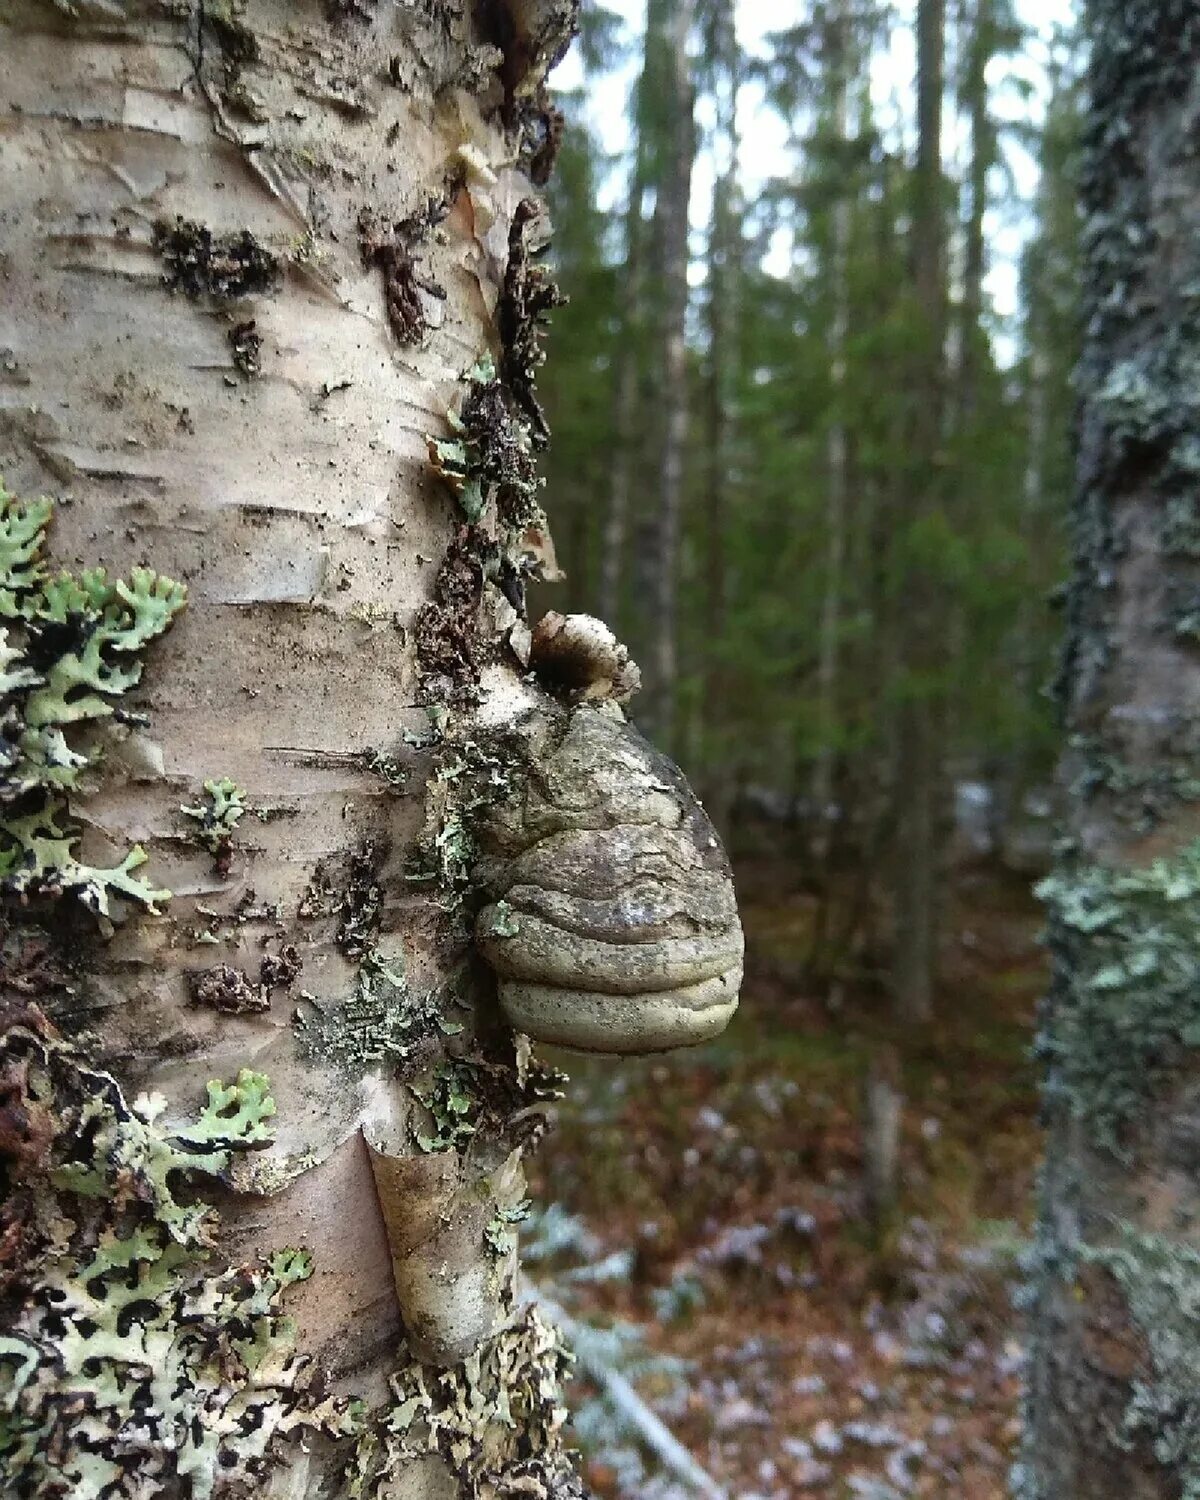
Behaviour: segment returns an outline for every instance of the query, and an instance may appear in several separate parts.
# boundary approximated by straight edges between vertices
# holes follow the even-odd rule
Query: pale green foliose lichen
[[[227,846],[242,817],[248,809],[245,790],[229,777],[205,780],[203,785],[208,801],[194,806],[181,806],[180,811],[196,825],[195,834],[197,839],[211,854],[218,855]]]
[[[490,1251],[499,1259],[503,1260],[516,1249],[518,1242],[516,1227],[529,1218],[531,1207],[530,1200],[524,1199],[513,1206],[500,1206],[486,1227],[484,1233],[485,1242]]]
[[[114,868],[94,868],[78,860],[68,798],[95,756],[71,744],[68,735],[83,726],[122,715],[116,701],[140,683],[143,667],[139,654],[166,629],[187,600],[185,587],[142,567],[131,570],[128,580],[110,580],[103,568],[51,575],[40,557],[54,508],[48,498],[20,502],[0,484],[0,892],[23,899],[74,895],[97,914],[108,917],[110,895],[117,895],[152,910],[169,895],[133,873],[146,861],[144,851],[135,845]]]
[[[302,1052],[341,1068],[357,1079],[368,1068],[383,1065],[391,1072],[403,1072],[407,1064],[420,1057],[423,1045],[430,1037],[458,1035],[464,1026],[445,1020],[437,992],[414,992],[407,983],[402,956],[386,956],[374,947],[363,953],[352,992],[340,1003],[326,1007],[307,996],[310,1008],[296,1016],[295,1027]]]
[[[429,1153],[464,1148],[477,1131],[480,1109],[473,1068],[467,1061],[457,1060],[441,1064],[435,1071],[431,1085],[426,1089],[412,1088],[413,1094],[432,1116],[434,1134],[417,1134],[416,1143],[422,1152]]]
[[[92,1067],[32,1009],[6,1028],[0,1043],[0,1073],[19,1089],[3,1144],[5,1157],[21,1166],[6,1208],[21,1232],[0,1279],[5,1334],[0,1340],[0,1470],[5,1492],[21,1500],[148,1500],[182,1494],[194,1500],[247,1491],[264,1478],[279,1440],[305,1429],[343,1437],[356,1431],[357,1415],[344,1404],[320,1400],[309,1390],[306,1362],[295,1353],[295,1329],[281,1308],[286,1287],[311,1275],[311,1259],[303,1250],[282,1249],[251,1265],[205,1271],[215,1217],[195,1191],[203,1184],[224,1181],[236,1155],[271,1144],[267,1124],[275,1110],[263,1076],[244,1069],[234,1084],[209,1083],[207,1101],[193,1120],[168,1124],[164,1099],[145,1095],[130,1105],[112,1077]]]
[[[567,1414],[561,1399],[570,1361],[558,1334],[530,1307],[461,1364],[437,1373],[413,1360],[391,1378],[391,1408],[360,1436],[348,1473],[348,1496],[358,1500],[377,1495],[382,1478],[432,1454],[440,1455],[455,1476],[462,1500],[479,1500],[500,1495],[527,1496],[532,1500],[571,1500],[584,1494],[562,1436]]]
[[[1148,1095],[1200,1045],[1200,881],[1200,841],[1143,869],[1121,871],[1085,864],[1063,870],[1040,884],[1038,893],[1049,909],[1049,941],[1056,958],[1054,999],[1038,1046],[1048,1065],[1047,1090],[1051,1097],[1062,1097],[1076,1117],[1087,1123],[1098,1145],[1119,1153],[1123,1131],[1137,1116]]]

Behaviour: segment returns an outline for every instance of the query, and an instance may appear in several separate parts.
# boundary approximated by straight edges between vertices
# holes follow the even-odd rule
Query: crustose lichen
[[[20,502],[0,484],[0,892],[23,899],[74,894],[92,911],[107,917],[111,892],[153,910],[167,895],[133,873],[147,858],[140,846],[132,847],[116,868],[95,868],[81,863],[74,852],[78,835],[70,826],[68,797],[95,756],[72,746],[67,735],[109,717],[130,719],[114,702],[139,684],[143,668],[139,654],[168,627],[186,601],[184,586],[144,568],[134,568],[127,579],[110,580],[103,568],[51,574],[41,556],[54,505],[47,498]]]

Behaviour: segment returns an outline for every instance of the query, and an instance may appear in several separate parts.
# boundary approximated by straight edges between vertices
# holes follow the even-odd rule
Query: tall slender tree
[[[914,331],[915,366],[911,378],[904,470],[907,480],[898,519],[899,541],[894,604],[901,647],[893,775],[895,837],[891,856],[894,905],[893,981],[899,1014],[908,1022],[926,1022],[932,1016],[937,954],[941,796],[941,772],[935,699],[945,646],[940,632],[945,616],[926,551],[929,529],[925,523],[937,513],[945,386],[944,368],[946,321],[946,223],[942,168],[945,0],[917,0],[917,151],[912,183],[911,273],[917,325]]]
[[[830,308],[827,334],[831,410],[827,420],[826,455],[825,558],[816,685],[819,740],[813,779],[813,798],[817,820],[815,848],[820,859],[828,855],[840,732],[839,693],[840,687],[849,493],[849,439],[846,390],[848,371],[847,344],[850,332],[849,260],[853,210],[849,164],[850,82],[857,68],[850,0],[829,0],[823,13],[822,63],[828,102],[826,127],[839,180],[833,207],[827,279]]]
[[[1082,172],[1085,351],[1077,376],[1081,405],[1062,694],[1072,746],[1063,767],[1070,794],[1070,835],[1055,876],[1043,886],[1055,970],[1041,1030],[1048,1137],[1032,1293],[1026,1451],[1015,1480],[1021,1500],[1138,1500],[1200,1493],[1200,1270],[1197,1051],[1200,1040],[1200,847],[1197,843],[1195,758],[1200,736],[1196,561],[1200,551],[1195,475],[1200,308],[1195,221],[1200,192],[1191,103],[1200,66],[1200,13],[1178,0],[1089,0],[1084,13],[1089,62]]]
[[[678,665],[678,608],[679,560],[690,406],[687,351],[687,323],[689,303],[689,211],[695,147],[694,94],[689,48],[695,11],[694,0],[651,0],[646,26],[660,34],[666,109],[654,214],[655,273],[652,282],[657,300],[655,370],[661,411],[657,459],[650,630],[644,714],[647,725],[661,744],[670,745],[674,734]]]

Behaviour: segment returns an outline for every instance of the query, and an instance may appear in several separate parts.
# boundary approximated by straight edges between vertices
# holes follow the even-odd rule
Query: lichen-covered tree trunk
[[[1027,1442],[1015,1489],[1023,1500],[1146,1500],[1200,1495],[1200,952],[1200,852],[1195,755],[1200,744],[1200,669],[1196,560],[1200,555],[1196,446],[1200,409],[1200,170],[1194,124],[1200,97],[1200,11],[1182,0],[1091,0],[1085,8],[1091,55],[1083,167],[1086,345],[1080,372],[1081,411],[1063,695],[1072,747],[1064,768],[1071,800],[1070,841],[1045,887],[1055,977],[1040,1029],[1049,1138],[1031,1290],[1032,1347],[1027,1396]]]
[[[572,0],[531,5],[310,0],[4,0],[0,7],[0,473],[0,885],[5,893],[0,1058],[0,1489],[15,1496],[568,1494],[574,1485],[561,1449],[555,1339],[512,1303],[513,1222],[521,1216],[521,1152],[538,1130],[545,1077],[485,1008],[461,913],[469,860],[462,787],[487,772],[474,752],[480,670],[522,635],[523,584],[545,547],[530,456],[545,434],[532,388],[537,322],[554,295],[533,257],[544,235],[532,184],[545,178],[556,128],[542,79],[573,30]]]

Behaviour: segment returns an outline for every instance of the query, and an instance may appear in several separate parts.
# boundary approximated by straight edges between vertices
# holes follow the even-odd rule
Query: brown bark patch
[[[358,220],[359,248],[364,268],[376,267],[382,272],[388,323],[401,345],[419,345],[427,330],[427,320],[420,293],[445,301],[446,293],[442,286],[420,270],[414,257],[414,242],[420,232],[437,219],[425,214],[387,226],[369,209],[363,209]]]
[[[241,970],[229,965],[222,965],[191,975],[188,981],[193,1003],[206,1006],[226,1014],[244,1014],[263,1011],[269,1007],[268,996],[261,987],[252,984]]]
[[[479,679],[479,612],[482,595],[483,571],[477,552],[479,541],[475,528],[462,526],[454,538],[439,569],[432,599],[419,610],[415,624],[415,642],[422,684],[429,701],[462,700],[472,698]]]
[[[173,224],[161,220],[154,226],[154,246],[164,263],[164,284],[171,292],[181,292],[193,299],[207,296],[234,298],[266,294],[275,289],[281,277],[280,260],[256,239],[249,230],[217,236],[205,225],[178,216]]]
[[[501,375],[514,401],[528,423],[532,442],[538,449],[547,446],[550,428],[536,392],[536,375],[546,356],[541,343],[550,312],[567,301],[547,270],[536,258],[547,241],[542,207],[536,198],[525,198],[517,206],[510,229],[508,266],[497,312],[503,350]]]

